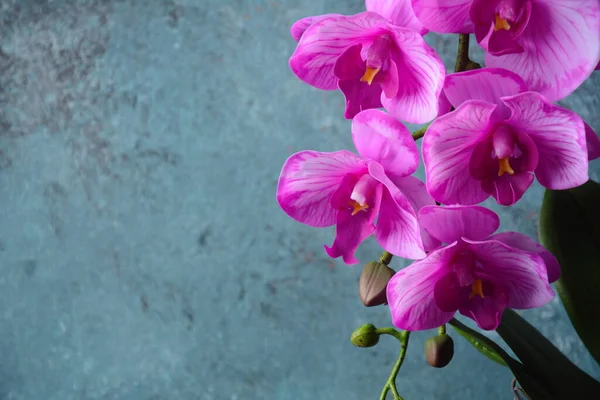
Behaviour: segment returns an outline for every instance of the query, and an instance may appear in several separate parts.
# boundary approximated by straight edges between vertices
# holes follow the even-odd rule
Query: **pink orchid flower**
[[[557,101],[572,93],[593,71],[600,59],[600,2],[596,0],[413,0],[413,8],[416,15],[426,28],[432,31],[442,33],[474,33],[478,42],[487,52],[485,60],[486,66],[508,69],[520,75],[527,83],[530,89],[542,93],[549,101]]]
[[[341,89],[346,99],[345,117],[351,119],[361,110],[384,107],[394,116],[411,123],[424,123],[437,116],[437,101],[443,85],[445,70],[442,62],[433,49],[427,45],[420,34],[412,29],[395,25],[384,17],[373,12],[364,12],[351,16],[345,16],[332,14],[302,19],[292,26],[292,36],[299,39],[297,47],[289,62],[292,71],[303,81],[319,89],[326,90]]]
[[[439,242],[423,232],[423,238],[417,221],[416,212],[425,205],[435,204],[434,200],[429,196],[423,183],[411,175],[418,167],[419,155],[409,130],[401,123],[381,110],[366,110],[356,115],[352,122],[352,138],[360,156],[344,150],[331,153],[311,151],[301,151],[288,158],[282,169],[277,188],[277,199],[280,206],[289,216],[300,222],[313,227],[324,227],[336,225],[336,237],[331,247],[325,246],[326,251],[333,259],[342,256],[346,264],[358,263],[354,256],[356,248],[369,236],[374,233],[379,244],[390,253],[410,259],[417,259],[425,257],[425,250],[439,246]],[[377,226],[373,223],[379,215]]]
[[[413,331],[432,329],[448,322],[458,312],[474,320],[481,329],[492,330],[498,327],[504,308],[524,309],[538,307],[547,303],[555,296],[549,284],[559,278],[560,268],[555,257],[543,247],[524,235],[514,232],[492,234],[499,228],[499,217],[491,210],[478,206],[425,206],[419,212],[419,222],[428,233],[447,245],[431,252],[425,259],[417,261],[396,273],[389,282],[387,288],[387,297],[394,325],[401,329]]]
[[[588,179],[588,161],[585,126],[580,117],[573,112],[549,103],[542,95],[528,90],[523,80],[512,72],[500,69],[487,68],[448,75],[444,88],[444,94],[449,102],[456,110],[439,117],[429,126],[423,140],[422,150],[428,191],[439,203],[471,205],[480,203],[491,195],[499,204],[507,206],[516,203],[532,183],[535,175],[542,186],[555,190],[572,188],[584,184]]]

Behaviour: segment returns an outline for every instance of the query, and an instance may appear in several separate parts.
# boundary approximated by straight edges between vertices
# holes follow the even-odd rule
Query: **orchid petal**
[[[498,215],[491,210],[480,206],[448,206],[444,207],[436,206],[426,206],[419,211],[418,220],[421,226],[434,237],[445,243],[451,243],[459,240],[464,237],[474,240],[481,240],[486,238],[498,229],[500,222]]]
[[[505,122],[512,126],[514,130],[529,135],[536,145],[539,156],[538,166],[535,170],[536,177],[544,187],[555,190],[567,189],[581,185],[589,179],[585,129],[584,124],[580,117],[573,112],[549,103],[541,94],[533,92],[526,92],[521,94],[507,98],[503,98],[503,101],[512,112],[511,117]]]
[[[295,22],[292,26],[290,30],[291,35],[293,39],[297,42],[299,41],[306,30],[313,24],[321,20],[332,17],[342,17],[342,15],[336,14],[325,14],[318,16],[312,16],[303,18]]]
[[[572,92],[592,73],[600,58],[600,5],[598,0],[545,0],[532,2],[531,18],[518,40],[524,49],[522,53],[494,56],[488,53],[486,57],[486,65],[490,67],[503,67],[521,75],[531,90],[541,93],[550,101],[560,100]]]
[[[510,54],[523,52],[523,48],[518,42],[514,40],[512,33],[505,30],[500,30],[492,33],[487,42],[487,50],[489,54],[496,56],[500,56],[506,54]]]
[[[337,88],[338,84],[334,71],[334,66],[338,57],[342,55],[348,47],[369,40],[370,36],[376,35],[387,23],[383,17],[373,13],[365,12],[351,16],[329,17],[318,21],[309,26],[302,36],[295,51],[289,61],[290,67],[294,74],[303,81],[317,88],[325,90],[332,90]]]
[[[388,69],[379,73],[375,76],[374,82],[379,84],[381,87],[386,98],[390,98],[394,97],[398,94],[399,84],[398,69],[396,64],[393,60],[389,59],[388,61],[389,65]]]
[[[460,105],[455,111],[437,118],[429,127],[424,137],[422,146],[423,158],[425,168],[427,189],[434,199],[444,204],[478,204],[489,196],[481,188],[481,183],[470,176],[469,169],[469,161],[474,147],[488,135],[490,117],[497,106],[478,100],[470,100]]]
[[[397,74],[401,79],[396,95],[390,99],[383,94],[381,100],[384,107],[394,116],[409,123],[420,124],[431,120],[438,115],[438,99],[443,87],[445,75],[445,68],[442,61],[436,53],[417,32],[404,28],[396,27],[390,31],[394,34],[397,50],[392,53],[391,57],[397,68]]]
[[[347,80],[359,79],[364,74],[365,68],[365,62],[361,57],[362,43],[357,43],[347,48],[337,59],[334,65],[334,74],[338,79]]]
[[[356,115],[352,122],[352,137],[358,153],[364,158],[376,161],[384,167],[386,174],[401,177],[410,175],[416,171],[419,163],[419,155],[417,147],[409,131],[404,124],[385,112],[378,110],[366,110]]]
[[[584,122],[585,129],[586,135],[586,143],[588,154],[588,160],[591,161],[596,159],[600,157],[600,139],[597,135],[595,131],[591,127],[591,126]]]
[[[475,145],[469,160],[469,174],[475,179],[482,181],[489,179],[493,179],[497,175],[499,166],[498,161],[491,156],[494,150],[493,141],[493,137],[490,136]]]
[[[474,70],[451,74],[447,76],[444,85],[444,92],[452,106],[456,108],[464,102],[468,100],[479,100],[498,105],[497,113],[501,119],[508,117],[508,111],[500,100],[501,97],[514,95],[528,90],[524,81],[517,75],[512,72],[498,68],[485,68]]]
[[[528,252],[539,254],[544,261],[546,266],[549,284],[555,282],[560,276],[560,267],[557,259],[545,248],[540,244],[534,241],[525,235],[515,232],[502,232],[489,237],[488,240],[497,240],[511,247]]]
[[[435,201],[427,191],[425,184],[414,176],[401,177],[403,178],[390,177],[390,179],[393,183],[402,193],[408,200],[412,207],[416,215],[418,215],[420,209],[426,206],[435,205]],[[432,236],[420,226],[420,231],[425,252],[431,251],[440,247],[441,243],[440,241]]]
[[[469,249],[474,254],[482,268],[482,272],[492,280],[494,284],[504,286],[508,299],[507,306],[511,308],[522,309],[539,307],[546,304],[554,297],[554,293],[549,284],[546,266],[542,257],[537,254],[520,250],[496,240],[483,241],[479,242],[463,239],[466,242],[470,244]]]
[[[358,182],[361,177],[366,175],[359,176],[355,174],[347,173],[343,178],[335,191],[330,198],[330,204],[334,209],[339,210],[344,210],[349,209],[349,204],[354,188]],[[364,199],[363,203],[367,201]]]
[[[487,24],[475,21],[474,24],[474,32],[475,38],[477,42],[484,50],[488,48],[488,44],[490,36],[494,31],[494,25],[491,21]],[[472,5],[470,12],[471,11],[472,14],[474,10]],[[473,16],[471,16],[471,20],[473,20]]]
[[[423,23],[424,27],[434,32],[441,33],[473,33],[473,24],[470,19],[469,12],[473,0],[413,0],[412,3],[414,12],[419,20]]]
[[[383,192],[375,236],[379,244],[387,251],[400,257],[411,259],[420,259],[426,256],[420,232],[420,228],[417,222],[416,214],[412,208],[408,200],[391,181],[385,174],[383,167],[378,163],[374,161],[369,161],[368,166],[370,175],[385,186]]]
[[[510,163],[515,171],[534,171],[537,167],[539,163],[539,153],[534,140],[530,136],[525,133],[519,132],[515,132],[511,130],[515,136],[514,138],[518,149],[520,152],[519,157],[510,159]]]
[[[325,227],[335,224],[337,211],[330,205],[330,200],[339,187],[345,175],[350,174],[359,174],[366,171],[366,164],[361,158],[348,151],[344,150],[332,153],[324,153],[313,151],[303,151],[290,156],[283,166],[278,182],[277,193],[277,200],[281,208],[292,218],[302,223],[316,227]]]
[[[442,90],[438,99],[438,113],[437,117],[444,115],[452,111],[453,106],[452,105],[449,101],[445,93],[445,90]],[[447,76],[446,79],[448,78]]]
[[[386,293],[393,324],[397,327],[404,330],[416,331],[436,328],[450,320],[455,313],[442,311],[436,304],[434,292],[437,281],[449,272],[448,263],[455,252],[454,244],[430,253],[427,258],[415,262],[409,266],[397,272],[388,283]]]
[[[427,30],[417,18],[415,14],[410,0],[366,0],[366,11],[374,12],[382,16],[395,25],[408,28],[418,32],[422,35],[426,34]]]

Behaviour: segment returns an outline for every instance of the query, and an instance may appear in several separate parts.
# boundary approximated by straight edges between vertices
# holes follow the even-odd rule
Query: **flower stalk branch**
[[[386,251],[384,251],[381,256],[380,258],[380,262],[385,265],[388,266],[391,261],[393,257],[394,256],[390,253]]]
[[[438,335],[446,335],[446,325],[444,324],[442,325],[438,328]]]
[[[469,55],[469,44],[470,34],[459,34],[459,40],[456,60],[454,72],[459,72],[466,71],[468,67],[470,62]]]
[[[379,400],[385,400],[388,392],[391,391],[394,398],[394,400],[404,400],[399,394],[397,389],[395,380],[403,363],[408,345],[410,335],[410,331],[398,331],[392,328],[381,328],[377,329],[377,333],[391,335],[400,341],[401,347],[398,358],[381,393]]]
[[[429,126],[429,124],[427,124],[427,125],[412,133],[413,140],[416,141],[422,138],[425,134],[425,133]]]

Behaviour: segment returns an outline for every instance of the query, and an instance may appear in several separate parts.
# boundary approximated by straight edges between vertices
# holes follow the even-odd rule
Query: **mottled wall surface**
[[[352,400],[376,398],[395,359],[398,345],[385,339],[375,349],[355,349],[347,340],[352,329],[368,321],[383,327],[390,324],[387,310],[362,308],[356,292],[360,267],[348,267],[325,256],[322,245],[333,240],[333,229],[315,230],[295,223],[280,211],[273,197],[281,164],[291,153],[303,149],[330,151],[352,147],[341,94],[316,91],[295,79],[286,63],[295,46],[287,30],[299,17],[329,12],[352,13],[362,10],[361,1],[107,0],[3,0],[0,4],[0,399],[21,400],[121,399],[125,400],[200,399]],[[482,357],[458,338],[456,359],[443,371],[427,367],[421,350],[428,333],[414,334],[398,385],[406,399],[511,399],[509,372]],[[559,301],[525,314],[565,352],[597,378],[600,374],[567,322]],[[499,208],[505,229],[515,229],[534,237],[542,189],[536,185],[515,208]],[[598,130],[600,72],[563,103],[578,110]],[[451,68],[456,37],[429,37]],[[366,263],[381,252],[371,239],[356,254]],[[600,164],[592,164],[592,177],[600,177]]]

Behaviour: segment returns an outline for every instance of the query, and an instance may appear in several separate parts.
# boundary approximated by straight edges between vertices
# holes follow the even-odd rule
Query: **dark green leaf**
[[[541,207],[539,230],[542,244],[556,256],[561,266],[561,276],[556,285],[558,292],[572,323],[581,339],[595,359],[600,363],[600,196],[600,184],[590,180],[583,185],[569,190],[555,191],[547,190]]]
[[[503,314],[502,321],[497,331],[520,360],[526,373],[536,381],[539,385],[559,399],[576,398],[588,398],[590,393],[600,393],[600,383],[581,370],[574,364],[544,336],[514,311],[507,308]],[[525,384],[516,376],[526,391]],[[528,393],[534,399],[532,395]]]
[[[476,331],[468,327],[454,318],[449,323],[456,331],[485,356],[501,365],[508,367],[531,400],[557,400],[560,398],[550,395],[539,381],[528,373],[520,362],[516,360],[509,355],[497,344],[492,340]]]

